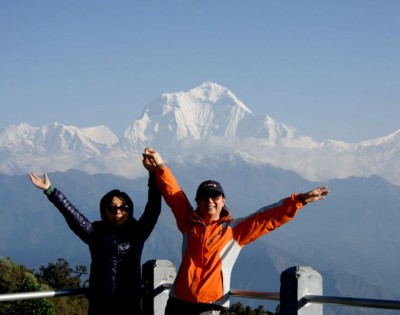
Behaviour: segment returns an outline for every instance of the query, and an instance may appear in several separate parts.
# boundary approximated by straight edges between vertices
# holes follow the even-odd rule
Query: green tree
[[[86,266],[81,265],[77,266],[73,270],[69,265],[69,264],[66,260],[62,258],[58,258],[56,263],[49,263],[47,267],[43,266],[40,267],[38,273],[37,271],[35,275],[40,282],[48,284],[52,288],[57,290],[62,289],[78,288],[81,287],[81,277],[87,274],[87,270]]]
[[[30,270],[23,266],[18,266],[8,258],[0,257],[0,294],[23,292],[32,292],[45,290],[79,288],[81,282],[80,277],[86,274],[86,266],[78,266],[74,268],[70,268],[68,262],[63,259],[59,259],[54,263],[49,263],[48,267],[42,266],[36,277],[34,271]],[[73,296],[50,298],[27,299],[0,303],[0,315],[23,315],[27,314],[31,315],[86,315],[88,308],[88,300],[83,294],[78,296]]]
[[[59,257],[55,263],[50,263],[46,266],[41,266],[35,274],[39,281],[48,285],[55,290],[81,288],[81,277],[87,274],[87,270],[86,266],[81,265],[71,268],[66,260]],[[79,296],[57,297],[54,302],[56,307],[57,314],[64,315],[64,314],[75,315],[87,314],[88,304],[88,300],[86,296],[81,295]]]
[[[19,300],[11,303],[7,314],[10,315],[56,315],[54,304],[47,298],[39,298],[37,299],[31,299]],[[30,292],[41,291],[41,285],[37,281],[37,280],[32,274],[28,274],[26,278],[25,278],[18,284],[17,289],[18,292]]]
[[[25,277],[27,273],[32,273],[24,266],[18,266],[14,263],[8,258],[4,257],[0,257],[0,294],[16,292],[16,289],[18,285]]]
[[[33,274],[33,272],[24,266],[19,266],[14,263],[8,258],[0,257],[0,294],[38,291],[49,288],[41,286]],[[5,315],[22,315],[26,314],[39,315],[54,315],[55,313],[54,306],[50,299],[42,299],[20,300],[9,302],[0,303],[0,314]]]
[[[221,312],[221,315],[279,315],[279,313],[275,313],[264,310],[264,306],[260,305],[257,308],[253,309],[249,306],[244,306],[240,301],[236,303],[235,303],[230,306],[228,310]]]

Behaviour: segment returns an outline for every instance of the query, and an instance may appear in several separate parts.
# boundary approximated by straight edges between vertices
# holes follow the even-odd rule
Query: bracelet
[[[49,187],[49,188],[44,191],[45,194],[49,196],[50,196],[53,191],[54,191],[54,187],[50,186]]]
[[[164,167],[165,165],[165,163],[159,163],[161,164],[156,164],[157,168],[160,169]]]

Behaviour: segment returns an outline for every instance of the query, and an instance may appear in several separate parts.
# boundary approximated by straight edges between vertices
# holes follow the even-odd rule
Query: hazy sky
[[[2,0],[0,6],[0,128],[26,122],[36,127],[55,122],[82,127],[106,125],[119,136],[135,120],[140,118],[145,105],[158,97],[161,93],[185,91],[208,80],[229,88],[253,113],[269,115],[276,120],[297,128],[296,135],[308,135],[318,140],[332,139],[354,142],[380,137],[400,129],[400,0],[337,0],[333,1],[315,0],[196,0],[123,1],[83,0]]]

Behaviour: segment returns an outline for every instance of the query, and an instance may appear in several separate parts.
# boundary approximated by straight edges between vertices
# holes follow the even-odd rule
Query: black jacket
[[[141,257],[144,244],[154,228],[161,210],[161,197],[154,174],[150,174],[148,185],[148,200],[144,212],[138,221],[132,215],[126,223],[120,226],[111,225],[105,220],[91,222],[73,206],[63,193],[55,188],[48,197],[63,215],[72,231],[84,242],[90,247],[91,261],[89,281],[89,314],[139,314],[140,310],[141,276]]]

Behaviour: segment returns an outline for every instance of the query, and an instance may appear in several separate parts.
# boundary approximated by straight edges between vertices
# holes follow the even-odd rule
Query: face
[[[124,200],[118,197],[113,197],[111,201],[111,204],[106,207],[106,217],[109,222],[116,225],[121,225],[125,223],[128,219],[129,213],[127,207],[126,209],[127,205]]]
[[[197,199],[198,208],[201,213],[207,224],[214,220],[218,220],[223,207],[225,202],[225,198],[220,193],[215,191],[211,191],[199,196]]]

